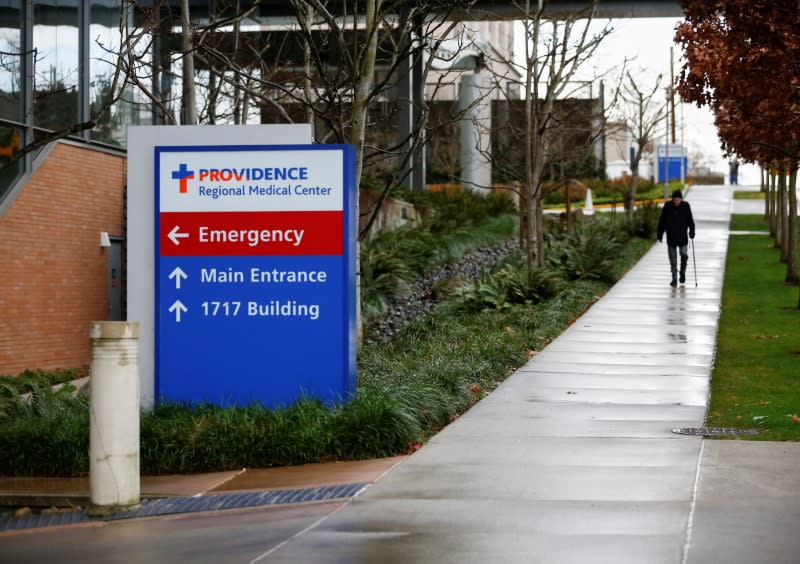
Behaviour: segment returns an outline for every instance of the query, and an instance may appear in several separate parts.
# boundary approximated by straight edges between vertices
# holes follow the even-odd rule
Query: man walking
[[[732,186],[738,184],[738,172],[739,164],[738,159],[734,157],[730,162],[729,160],[730,183]]]
[[[685,283],[685,276],[688,260],[688,238],[694,239],[695,233],[695,226],[690,206],[687,202],[683,201],[681,190],[675,190],[672,194],[671,201],[665,203],[658,223],[657,232],[657,239],[660,243],[666,230],[667,236],[667,247],[671,270],[671,286],[676,287],[678,280],[677,255],[679,250],[681,259],[680,270],[680,283]]]

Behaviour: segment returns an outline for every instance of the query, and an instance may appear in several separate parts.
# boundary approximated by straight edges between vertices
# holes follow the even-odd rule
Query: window
[[[22,107],[22,98],[23,78],[22,74],[24,49],[22,45],[20,1],[7,3],[5,7],[0,7],[0,118],[21,123],[23,114]]]
[[[79,95],[78,91],[79,71],[79,57],[78,0],[46,0],[46,3],[35,0],[33,4],[33,42],[34,48],[33,101],[34,126],[52,130],[58,130],[78,122]]]
[[[98,116],[107,105],[116,70],[117,54],[120,50],[122,17],[130,17],[130,11],[123,12],[120,3],[107,0],[92,0],[90,6],[90,24],[89,37],[90,69],[89,73],[90,89],[89,100],[91,117]],[[121,146],[125,146],[126,126],[141,124],[140,114],[142,110],[149,111],[149,103],[145,100],[139,100],[133,89],[128,87],[117,102],[97,119],[97,125],[90,133],[92,139],[102,142]],[[116,89],[122,87],[123,81],[121,76]]]
[[[24,64],[21,26],[21,1],[10,1],[0,7],[0,119],[18,123],[23,122],[23,62]],[[0,124],[0,201],[21,171],[22,161],[12,162],[12,158],[21,146],[22,130],[10,124]]]

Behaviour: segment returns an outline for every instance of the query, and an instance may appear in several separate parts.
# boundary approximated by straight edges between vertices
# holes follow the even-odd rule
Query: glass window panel
[[[78,0],[47,0],[45,4],[34,1],[33,22],[33,43],[35,47],[33,108],[34,124],[39,127],[56,130],[78,122],[79,43],[78,24]]]
[[[21,28],[21,1],[11,1],[0,7],[0,118],[16,121],[22,121],[23,113],[22,107],[23,67],[23,52]]]
[[[121,2],[112,0],[92,0],[90,16],[90,112],[93,117],[97,116],[105,107],[113,94],[110,90],[114,81],[117,59],[121,43],[127,39],[121,35],[122,17],[128,18],[129,29],[132,24],[130,8],[123,15]],[[124,147],[126,139],[127,125],[152,124],[152,113],[150,101],[135,87],[128,84],[120,95],[119,90],[125,82],[121,75],[117,81],[117,91],[118,101],[97,119],[97,125],[91,132],[91,139]],[[148,53],[139,52],[136,57],[137,61],[136,74],[147,83],[151,72]],[[140,41],[140,49],[144,50],[149,41]]]
[[[21,146],[22,130],[15,128],[0,125],[0,200],[1,202],[14,181],[22,172],[21,168],[23,164],[23,160],[19,159],[15,161],[13,158]]]
[[[123,136],[119,108],[104,109],[113,95],[110,88],[114,82],[116,55],[119,51],[120,43],[120,27],[121,9],[119,5],[114,6],[112,2],[93,0],[90,4],[90,29],[89,33],[90,65],[90,114],[94,117],[103,112],[97,119],[97,124],[91,132],[92,139],[113,144],[119,144]]]

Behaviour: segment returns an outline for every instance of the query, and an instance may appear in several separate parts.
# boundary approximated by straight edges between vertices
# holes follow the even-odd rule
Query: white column
[[[463,113],[460,126],[460,148],[461,182],[462,188],[487,194],[491,184],[491,106],[489,77],[484,73],[463,74],[459,86],[459,110]]]
[[[90,336],[92,340],[92,354],[90,370],[90,513],[101,514],[138,505],[140,498],[140,474],[139,442],[140,430],[139,403],[138,322],[92,322],[90,326]]]

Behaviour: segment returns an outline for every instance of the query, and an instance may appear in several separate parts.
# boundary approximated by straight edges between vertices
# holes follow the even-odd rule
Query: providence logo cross
[[[188,180],[194,178],[194,170],[188,170],[186,163],[181,163],[178,170],[172,171],[172,178],[179,180],[179,193],[187,193],[188,185],[187,187]]]

